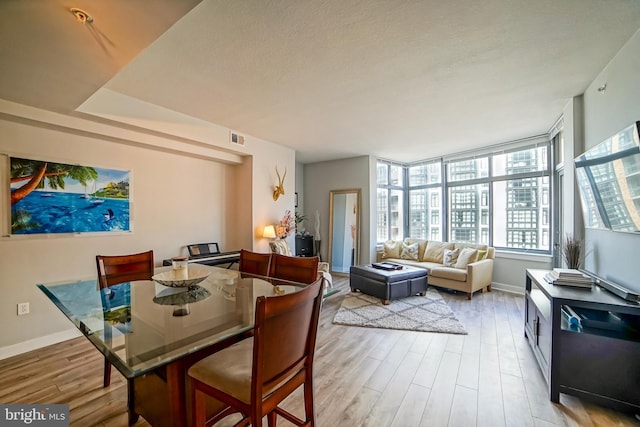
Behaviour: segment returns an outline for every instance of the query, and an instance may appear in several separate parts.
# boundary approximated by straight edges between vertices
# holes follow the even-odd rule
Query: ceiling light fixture
[[[78,8],[71,8],[70,10],[73,15],[75,16],[77,21],[84,24],[85,23],[92,23],[93,21],[93,17],[88,13]]]

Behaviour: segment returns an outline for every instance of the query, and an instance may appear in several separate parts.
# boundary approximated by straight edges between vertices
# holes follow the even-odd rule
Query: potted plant
[[[300,226],[299,228],[299,224],[303,223],[306,219],[306,215],[301,215],[297,212],[295,212],[295,217],[294,217],[296,233],[301,234],[303,234],[305,230],[304,231],[304,227]]]
[[[582,261],[583,249],[583,244],[582,240],[575,237],[571,234],[566,234],[564,239],[562,251],[563,257],[568,269],[578,269],[581,265]]]

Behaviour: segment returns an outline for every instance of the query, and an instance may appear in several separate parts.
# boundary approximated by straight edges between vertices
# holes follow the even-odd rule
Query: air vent
[[[245,140],[244,136],[233,132],[230,132],[230,142],[237,145],[244,146]]]

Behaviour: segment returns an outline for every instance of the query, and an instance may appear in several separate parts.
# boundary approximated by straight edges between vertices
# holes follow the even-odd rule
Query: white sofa
[[[406,238],[402,241],[387,241],[378,252],[377,257],[378,261],[387,261],[426,269],[428,273],[428,284],[448,288],[467,293],[468,299],[472,298],[473,293],[479,290],[486,291],[491,291],[492,276],[495,252],[494,248],[484,245],[430,241],[423,239]]]

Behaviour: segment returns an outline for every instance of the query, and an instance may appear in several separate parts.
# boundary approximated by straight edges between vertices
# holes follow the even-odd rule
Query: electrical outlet
[[[30,307],[29,302],[26,302],[22,303],[18,303],[17,308],[17,316],[29,314],[30,310]]]

